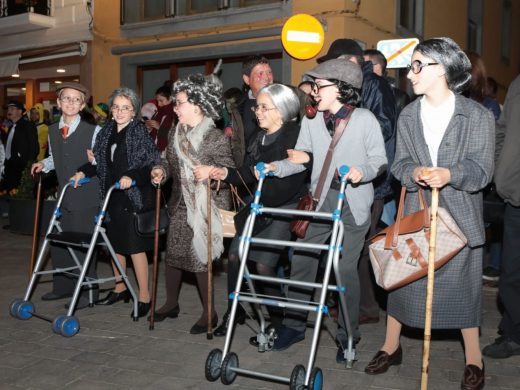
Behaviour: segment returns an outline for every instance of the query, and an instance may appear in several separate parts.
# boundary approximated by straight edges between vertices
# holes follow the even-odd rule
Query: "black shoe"
[[[196,335],[197,334],[201,334],[207,332],[207,325],[205,324],[200,325],[198,322],[194,324],[190,330],[190,334]],[[213,318],[212,322],[212,326],[215,327],[217,325],[218,321],[218,317],[216,314]]]
[[[170,310],[166,312],[160,313],[162,312],[154,312],[154,322],[160,322],[166,319],[167,318],[177,318],[180,311],[180,308],[177,304],[177,306]],[[151,316],[148,316],[147,320],[149,321],[151,320]]]
[[[72,293],[68,293],[58,294],[52,291],[42,295],[41,300],[45,301],[60,300],[58,299],[68,298],[72,297]]]
[[[124,290],[124,291],[117,293],[113,291],[112,291],[103,299],[96,301],[96,305],[111,305],[119,301],[124,300],[125,303],[128,303],[130,299],[130,294],[128,290]]]
[[[275,351],[282,351],[288,349],[292,345],[305,339],[305,331],[300,331],[284,326],[282,326],[277,329],[278,337],[275,339],[274,344],[272,349]]]
[[[229,324],[230,313],[230,309],[227,310],[223,317],[222,323],[214,330],[213,335],[217,337],[221,337],[226,335]],[[235,317],[235,322],[241,325],[245,323],[246,317],[246,313],[242,307],[238,305]]]
[[[146,303],[139,301],[138,302],[138,313],[137,317],[143,317],[147,315],[150,309],[151,305],[151,303],[150,302]],[[132,310],[131,316],[132,318],[136,318],[134,315],[134,311]]]
[[[378,375],[384,373],[388,370],[390,366],[399,365],[402,363],[403,352],[400,344],[397,349],[394,353],[390,354],[384,351],[380,350],[376,354],[368,364],[365,368],[365,373],[371,375]]]
[[[508,337],[502,336],[495,339],[494,343],[486,346],[482,351],[483,355],[493,358],[498,359],[508,358],[514,355],[520,355],[520,345]]]

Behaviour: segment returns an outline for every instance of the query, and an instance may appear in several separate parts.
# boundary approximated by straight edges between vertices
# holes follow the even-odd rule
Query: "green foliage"
[[[22,173],[21,180],[16,192],[13,196],[14,198],[23,199],[36,199],[38,180],[38,176],[32,177],[31,170],[32,163],[29,163]],[[56,196],[57,186],[57,179],[54,171],[47,173],[41,173],[42,177],[42,193],[43,199]]]

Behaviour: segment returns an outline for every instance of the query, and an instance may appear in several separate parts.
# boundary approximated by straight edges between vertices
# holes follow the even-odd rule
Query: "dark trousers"
[[[504,215],[503,248],[499,288],[499,295],[504,307],[503,317],[499,327],[503,332],[504,335],[509,337],[517,343],[520,343],[520,241],[520,207],[515,207],[509,204],[506,204]]]
[[[360,288],[360,298],[359,315],[374,318],[379,317],[379,304],[376,298],[376,293],[378,286],[376,285],[370,260],[368,247],[370,242],[367,240],[378,232],[378,224],[384,209],[384,199],[375,199],[371,211],[371,223],[368,235],[363,249],[363,253],[360,259],[358,269]]]
[[[345,201],[342,212],[342,219],[344,226],[343,248],[339,262],[339,271],[342,285],[347,288],[345,295],[347,308],[354,339],[358,340],[360,336],[358,327],[359,307],[359,283],[357,270],[358,262],[370,221],[368,218],[362,225],[357,225],[347,202]],[[294,250],[294,254],[291,260],[291,279],[309,282],[315,282],[322,251],[318,249],[299,248]],[[297,241],[316,244],[324,244],[329,240],[332,230],[331,222],[312,222],[309,226],[305,238]],[[308,312],[291,309],[287,309],[283,325],[299,331],[305,331]],[[297,299],[305,302],[311,300],[313,291],[307,288],[290,287],[288,295],[291,299]],[[324,212],[330,212],[336,208],[339,191],[330,189],[324,202],[319,211]],[[343,342],[347,340],[347,333],[343,315],[341,315],[338,326],[337,339]]]
[[[63,231],[69,231],[87,233],[92,234],[94,229],[94,219],[97,212],[97,206],[83,209],[71,211],[62,208],[62,214],[60,221]],[[51,257],[54,268],[63,268],[75,265],[74,261],[65,245],[59,244],[51,244]],[[60,274],[53,274],[53,292],[60,295],[67,294],[72,294],[77,283],[78,279],[72,275]],[[97,278],[96,267],[96,256],[94,252],[89,265],[87,277]],[[87,251],[88,250],[73,248],[80,262],[84,262]],[[94,300],[97,300],[98,290],[97,287],[94,291]],[[88,298],[88,291],[84,291],[81,295]],[[80,273],[76,269],[74,273]]]

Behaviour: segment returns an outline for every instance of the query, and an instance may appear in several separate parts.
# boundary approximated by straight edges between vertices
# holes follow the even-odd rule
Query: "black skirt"
[[[126,255],[134,254],[149,251],[153,249],[153,238],[142,237],[137,234],[135,228],[133,211],[129,200],[122,191],[113,191],[108,207],[108,220],[106,226],[107,235],[116,253]]]

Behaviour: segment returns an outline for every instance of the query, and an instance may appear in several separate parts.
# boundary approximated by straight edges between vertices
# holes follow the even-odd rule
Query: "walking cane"
[[[158,263],[159,243],[159,237],[160,215],[161,191],[160,184],[157,184],[156,195],[155,225],[154,228],[154,241],[153,264],[153,276],[152,285],[151,308],[149,330],[154,330],[154,318],[156,302],[157,292]]]
[[[31,277],[33,271],[36,258],[37,251],[39,238],[39,225],[40,213],[41,195],[42,183],[41,174],[38,174],[38,181],[36,199],[36,203],[35,210],[33,231],[31,256],[29,268],[29,277]]]
[[[208,315],[207,326],[207,339],[209,340],[213,339],[212,318],[212,292],[213,288],[212,281],[212,245],[211,222],[211,180],[212,179],[208,178],[207,193],[207,221],[208,225],[207,232],[207,252],[208,262],[207,266],[208,270],[208,306],[207,311]]]
[[[431,214],[430,235],[429,240],[427,290],[425,318],[423,352],[422,369],[421,386],[421,390],[426,390],[428,383],[429,358],[431,334],[432,308],[434,288],[434,269],[436,245],[437,225],[437,216],[439,196],[439,192],[438,188],[433,188],[432,191]]]

